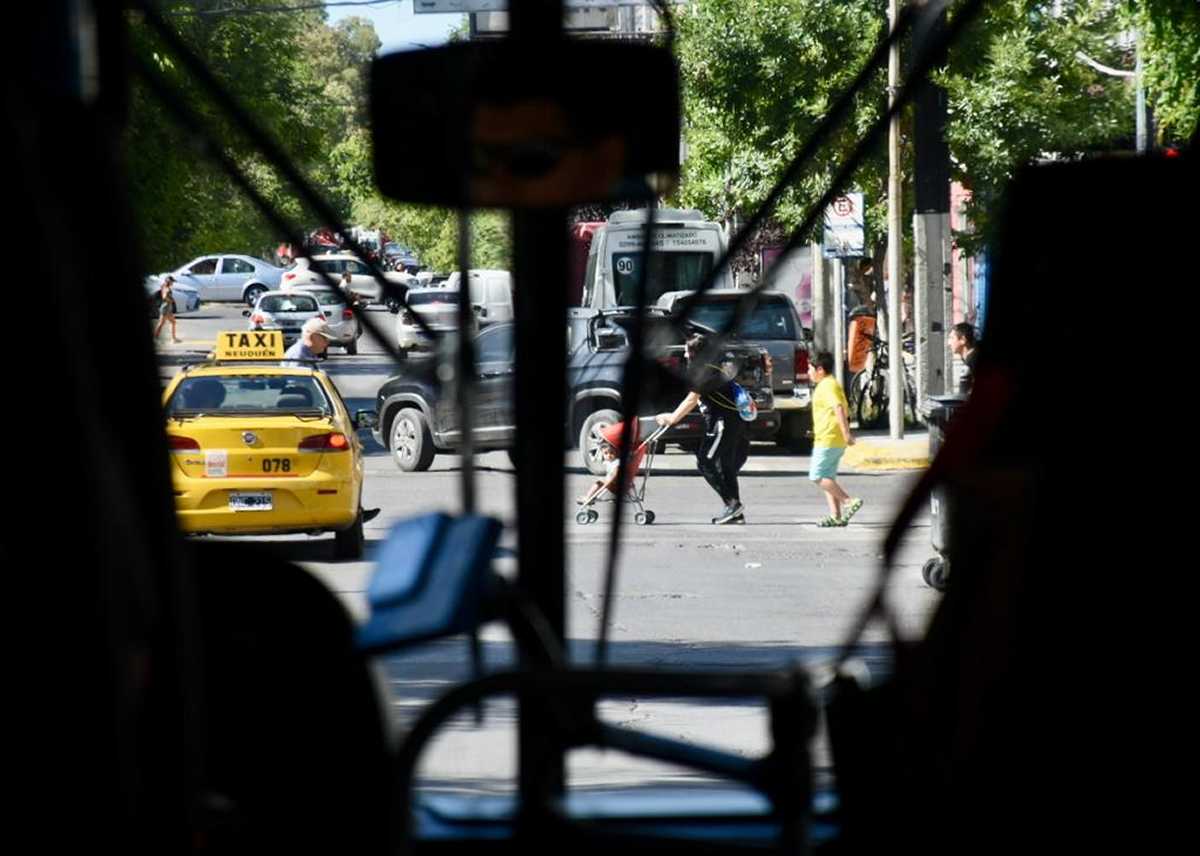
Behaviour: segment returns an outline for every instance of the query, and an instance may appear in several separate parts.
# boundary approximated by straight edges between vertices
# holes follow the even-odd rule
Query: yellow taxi
[[[212,360],[184,368],[166,387],[164,399],[177,517],[184,532],[239,535],[334,532],[337,558],[361,558],[364,542],[361,496],[364,476],[362,448],[356,429],[374,426],[374,412],[366,411],[351,415],[332,380],[313,363],[283,360],[283,340],[279,331],[238,331],[219,334]]]

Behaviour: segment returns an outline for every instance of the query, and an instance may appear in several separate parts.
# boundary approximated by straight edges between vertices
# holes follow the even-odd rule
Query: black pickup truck
[[[630,350],[628,328],[634,317],[629,309],[579,311],[569,320],[567,331],[569,400],[564,445],[578,445],[581,465],[598,474],[603,471],[598,449],[599,431],[621,418],[621,389],[624,367]],[[387,380],[377,393],[376,408],[380,419],[374,437],[389,449],[398,468],[407,472],[427,470],[438,451],[456,451],[461,441],[454,389],[438,380],[436,358],[411,359],[400,374]],[[474,444],[477,451],[512,448],[516,434],[512,403],[513,339],[511,323],[490,326],[476,337],[477,366]],[[685,395],[683,335],[670,324],[664,312],[651,310],[647,323],[647,352],[654,357],[654,367],[646,373],[640,412],[643,417],[673,409]],[[759,415],[748,431],[749,439],[768,439],[778,431],[779,415],[774,409],[769,355],[761,348],[734,342],[721,352],[721,363],[755,398]],[[687,446],[697,443],[704,432],[700,418],[695,412],[668,433],[666,439]]]

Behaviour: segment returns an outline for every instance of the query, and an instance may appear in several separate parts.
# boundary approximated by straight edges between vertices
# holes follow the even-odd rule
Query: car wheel
[[[353,339],[344,346],[344,352],[348,355],[357,355],[358,351],[356,339]]]
[[[264,286],[258,285],[254,285],[247,289],[244,294],[244,299],[248,306],[253,307],[257,304],[258,300],[267,290]]]
[[[582,424],[579,436],[579,447],[582,463],[589,472],[596,475],[603,475],[605,471],[605,463],[601,450],[602,437],[600,431],[620,421],[620,415],[617,411],[609,409],[602,409],[590,414]]]
[[[334,558],[339,559],[359,559],[363,556],[365,539],[363,525],[363,515],[360,507],[353,524],[350,528],[335,533],[334,550]]]
[[[404,472],[420,472],[428,470],[436,453],[428,421],[424,414],[416,408],[405,408],[398,413],[393,422],[389,434],[389,448],[396,465]]]

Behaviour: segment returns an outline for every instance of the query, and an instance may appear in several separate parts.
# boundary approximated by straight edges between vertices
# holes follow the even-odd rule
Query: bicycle
[[[872,358],[869,367],[856,373],[847,384],[847,401],[860,429],[881,427],[888,423],[889,363],[886,341],[869,333],[865,335],[871,343]],[[910,425],[917,422],[915,383],[907,361],[902,361],[905,390],[906,420]],[[905,353],[912,353],[915,347],[915,339],[909,334],[902,339]]]

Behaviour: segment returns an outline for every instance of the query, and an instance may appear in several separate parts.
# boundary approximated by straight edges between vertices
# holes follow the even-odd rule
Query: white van
[[[510,272],[502,270],[469,270],[470,299],[480,326],[485,326],[496,323],[512,321],[514,317],[513,310],[512,278]],[[459,287],[461,277],[459,271],[454,271],[442,286],[451,289]]]
[[[655,215],[654,254],[648,284],[647,305],[653,305],[664,293],[694,289],[711,270],[726,248],[725,234],[720,224],[707,220],[698,210],[660,209]],[[614,212],[604,226],[592,238],[585,274],[582,306],[592,308],[635,305],[637,283],[641,271],[646,210]],[[727,267],[716,284],[715,288],[734,288],[732,277]]]

